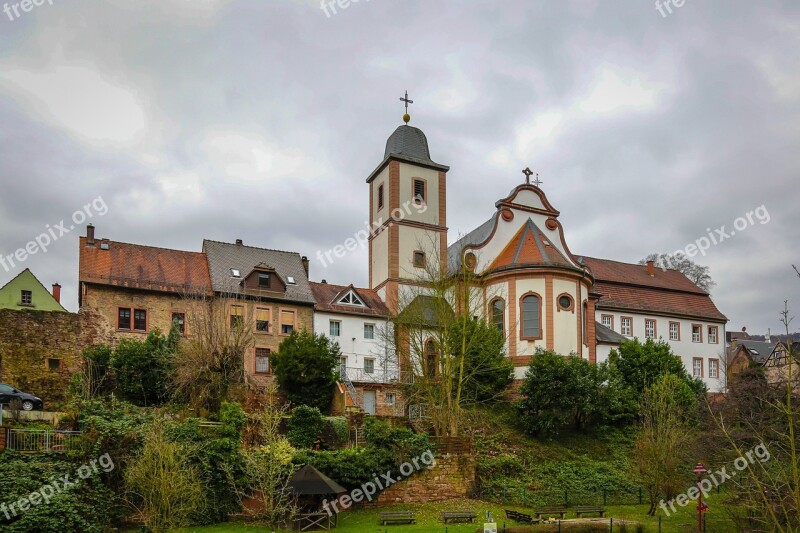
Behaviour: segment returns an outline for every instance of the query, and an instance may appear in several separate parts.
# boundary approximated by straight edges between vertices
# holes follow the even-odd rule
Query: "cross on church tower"
[[[413,104],[414,102],[408,98],[408,93],[406,89],[405,94],[405,96],[400,98],[400,102],[401,101],[405,103],[405,113],[403,117],[404,122],[407,123],[410,121],[410,116],[408,112],[408,108],[409,104]]]
[[[531,183],[530,176],[534,174],[529,168],[530,167],[526,167],[522,172],[526,177],[526,184],[530,185]],[[539,178],[538,173],[536,173],[536,177],[533,183],[536,187],[538,187],[543,183]]]

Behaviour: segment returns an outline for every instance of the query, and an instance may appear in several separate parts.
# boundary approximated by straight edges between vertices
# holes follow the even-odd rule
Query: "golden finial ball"
[[[407,124],[410,120],[411,116],[407,113],[403,115],[403,121]]]

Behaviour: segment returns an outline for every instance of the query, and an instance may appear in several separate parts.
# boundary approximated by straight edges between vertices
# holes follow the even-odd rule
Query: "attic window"
[[[295,278],[292,276],[287,276],[287,282],[290,284],[296,284]]]
[[[350,291],[342,297],[337,303],[341,304],[358,306],[365,307],[365,305],[361,299],[352,291]]]
[[[21,294],[20,305],[27,306],[32,306],[32,291],[26,290],[21,290]]]
[[[270,288],[271,284],[271,275],[268,273],[258,273],[258,284],[259,288]]]
[[[100,245],[100,249],[103,250],[109,250],[109,243],[105,242],[102,242]]]
[[[231,273],[231,276],[235,278],[241,278],[241,274],[239,269],[232,269],[234,268],[230,269]]]

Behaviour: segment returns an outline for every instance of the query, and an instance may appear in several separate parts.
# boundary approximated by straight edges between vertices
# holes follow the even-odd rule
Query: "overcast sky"
[[[557,209],[573,253],[634,262],[652,252],[672,252],[724,227],[729,234],[737,218],[765,206],[744,228],[696,257],[718,283],[712,296],[734,330],[778,331],[778,312],[787,298],[800,319],[800,284],[790,265],[800,265],[798,211],[800,204],[800,2],[690,0],[661,14],[651,0],[590,0],[514,1],[362,0],[324,11],[317,0],[47,0],[28,11],[0,13],[0,255],[8,255],[54,227],[96,199],[93,218],[99,238],[199,251],[204,238],[296,251],[312,258],[312,279],[366,285],[368,273],[367,250],[360,250],[326,268],[313,258],[358,232],[368,218],[368,174],[381,161],[386,139],[401,122],[403,91],[410,91],[412,123],[426,132],[434,161],[448,165],[448,219],[451,242],[490,217],[498,200],[521,182],[524,166],[539,172],[548,198]],[[77,309],[78,238],[83,222],[14,268],[0,267],[0,286],[28,266],[47,287],[58,280],[68,309]]]

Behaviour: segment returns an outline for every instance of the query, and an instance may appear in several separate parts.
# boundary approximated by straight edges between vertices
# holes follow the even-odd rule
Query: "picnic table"
[[[413,511],[387,511],[380,513],[381,524],[386,525],[390,523],[396,523],[416,524],[416,519]]]
[[[537,518],[535,519],[530,515],[511,510],[506,509],[505,511],[507,518],[516,522],[520,523],[535,524],[541,521]]]
[[[578,518],[580,518],[582,514],[588,514],[599,513],[599,517],[603,517],[605,512],[605,508],[601,506],[576,506],[574,509]]]
[[[472,523],[476,517],[476,513],[472,511],[466,510],[458,510],[454,511],[442,511],[442,519],[445,524],[447,524],[451,521],[457,522],[461,521],[468,522]]]
[[[555,506],[544,506],[536,508],[534,512],[537,518],[541,518],[542,515],[552,516],[559,515],[563,519],[567,512],[567,507],[563,505],[557,505]]]

